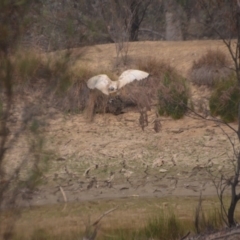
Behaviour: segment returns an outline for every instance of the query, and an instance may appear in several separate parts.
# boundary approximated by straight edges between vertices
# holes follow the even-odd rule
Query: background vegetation
[[[81,112],[89,107],[90,114],[108,111],[117,114],[119,110],[119,105],[111,110],[107,105],[109,99],[104,96],[96,95],[89,101],[90,92],[86,85],[85,80],[96,73],[88,67],[80,67],[77,72],[72,69],[73,62],[81,58],[81,54],[73,54],[73,48],[85,46],[100,43],[115,43],[118,69],[127,65],[131,59],[128,59],[129,41],[148,40],[178,40],[238,37],[237,33],[229,13],[236,13],[233,1],[216,1],[206,7],[200,7],[207,3],[203,1],[161,1],[153,0],[143,1],[139,0],[123,1],[84,1],[19,1],[15,1],[0,1],[0,138],[0,196],[1,210],[5,207],[12,210],[9,212],[0,211],[2,215],[7,214],[11,215],[11,221],[7,222],[2,233],[5,240],[13,237],[15,223],[21,212],[18,206],[20,196],[26,200],[36,190],[38,185],[46,183],[44,176],[48,170],[48,162],[53,158],[54,154],[46,148],[44,135],[42,131],[47,123],[39,120],[38,115],[44,115],[44,111],[49,105],[45,104],[44,99],[53,106],[66,112]],[[135,64],[140,69],[147,71],[152,75],[147,83],[143,81],[139,84],[135,82],[128,86],[118,97],[122,108],[130,105],[138,108],[140,112],[139,122],[143,129],[148,123],[146,112],[151,109],[152,105],[157,104],[157,115],[169,115],[175,119],[181,118],[188,111],[189,89],[186,81],[169,63],[158,61],[154,59],[146,59]],[[213,116],[220,115],[224,122],[234,121],[238,118],[239,90],[239,59],[234,55],[230,43],[226,42],[235,64],[235,76],[229,68],[229,63],[225,55],[219,52],[208,51],[206,55],[194,62],[191,71],[191,80],[194,84],[207,86],[214,89],[210,101],[210,109]],[[169,215],[162,211],[158,216],[154,216],[141,228],[130,234],[126,231],[117,233],[117,237],[134,239],[139,234],[148,238],[178,239],[186,233],[186,226],[171,211]],[[26,154],[22,158],[18,157],[16,166],[8,162],[6,157],[9,149],[23,136],[22,142],[26,143]],[[218,212],[209,218],[202,214],[202,222],[197,229],[217,228],[222,225],[221,217]],[[239,196],[236,192],[232,196],[228,225],[232,226],[236,225],[233,215]],[[28,239],[51,239],[53,235],[42,229],[36,229]],[[236,153],[237,163],[233,180],[225,180],[235,191],[238,183],[240,155]],[[16,121],[12,117],[20,101],[23,105]],[[93,239],[97,228],[93,226],[93,235],[87,239]],[[28,171],[21,171],[28,164]],[[9,135],[11,131],[15,132],[10,139]],[[14,126],[18,119],[21,124]],[[52,53],[47,55],[41,54],[44,52]],[[31,50],[23,52],[23,48]]]
[[[34,3],[31,10],[28,14],[31,19],[31,25],[23,36],[21,43],[27,48],[31,46],[47,51],[51,51],[82,46],[92,44],[116,42],[121,43],[129,41],[156,40],[173,40],[210,39],[215,39],[220,37],[217,31],[221,31],[221,36],[228,37],[232,34],[229,24],[230,18],[226,15],[235,8],[235,1],[215,1],[206,8],[202,7],[205,1],[175,0],[149,0],[145,1],[141,0],[120,1],[100,0],[83,0],[77,1],[73,0],[47,1],[43,0]],[[214,18],[209,19],[209,12],[214,13]],[[213,27],[217,30],[216,32]]]

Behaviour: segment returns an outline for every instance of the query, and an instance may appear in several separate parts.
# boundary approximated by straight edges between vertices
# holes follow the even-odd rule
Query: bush
[[[169,73],[170,74],[174,72],[175,70],[169,63],[161,60],[159,60],[155,58],[150,57],[143,60],[139,60],[137,66],[138,69],[148,72],[153,76],[155,77],[162,78],[165,73]]]
[[[189,89],[187,85],[186,79],[180,76],[175,73],[170,75],[171,74],[167,73],[165,75],[162,83],[163,83],[162,87],[158,90],[158,109],[159,115],[163,115],[170,116],[174,119],[179,119],[184,116],[188,109],[187,104],[188,104],[189,94]]]
[[[88,88],[86,84],[86,81],[91,77],[95,75],[94,71],[91,70],[86,67],[82,67],[74,71],[70,68],[68,72],[62,74],[60,78],[58,79],[53,80],[53,84],[55,80],[57,85],[56,87],[55,94],[53,95],[55,100],[54,103],[57,108],[66,112],[82,112],[86,107],[88,102],[90,90]]]
[[[215,84],[224,79],[228,77],[232,72],[229,68],[230,64],[230,63],[226,55],[222,52],[218,50],[208,50],[206,54],[201,57],[196,61],[194,61],[190,71],[190,78],[193,83],[197,85],[205,85],[209,87],[213,87]]]
[[[195,216],[195,229],[197,233],[201,233],[206,232],[219,230],[224,227],[224,222],[221,214],[218,208],[212,208],[214,209],[209,209],[208,211],[200,209],[202,210],[199,213],[196,209]]]
[[[173,67],[167,62],[153,58],[148,58],[138,62],[138,69],[149,72],[151,76],[147,83],[147,88],[152,88],[149,95],[152,101],[157,101],[158,105],[158,109],[159,115],[171,116],[174,119],[178,119],[182,117],[186,112],[188,108],[187,107],[189,96],[189,89],[186,81],[182,76],[178,74],[174,67]],[[138,95],[142,97],[142,94]]]
[[[18,80],[18,83],[25,83],[29,81],[35,75],[37,70],[41,64],[41,59],[39,58],[39,54],[33,53],[35,52],[19,52],[17,53],[15,58],[14,59],[14,63],[15,75]]]
[[[86,80],[95,75],[95,72],[86,66],[82,66],[80,62],[77,68],[74,64],[81,56],[81,54],[74,54],[70,51],[65,51],[47,54],[42,54],[30,51],[20,51],[12,57],[13,69],[14,67],[15,90],[22,94],[27,92],[32,89],[39,96],[45,99],[52,103],[52,105],[64,111],[78,112],[83,110],[86,107],[89,96],[89,90],[86,85]],[[1,68],[0,70],[0,77],[1,75]]]
[[[237,84],[237,80],[235,75],[231,75],[228,79],[222,82],[220,82],[216,85],[214,90],[210,98],[209,103],[210,110],[212,115],[215,116],[219,115],[223,121],[227,122],[231,122],[236,120],[238,116],[238,108],[240,100],[240,89]]]

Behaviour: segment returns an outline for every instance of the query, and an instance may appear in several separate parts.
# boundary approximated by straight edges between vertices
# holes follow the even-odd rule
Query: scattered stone
[[[174,166],[176,166],[176,159],[178,155],[179,154],[173,154],[173,158],[172,156],[171,160]]]
[[[136,194],[132,194],[134,195],[131,195],[131,197],[140,197],[140,196]]]
[[[203,136],[203,138],[205,141],[209,141],[213,139],[213,137],[211,136]]]
[[[165,169],[160,169],[159,171],[160,173],[164,173],[168,171]]]
[[[158,158],[154,160],[152,166],[152,168],[158,167],[163,165],[164,164],[164,160],[163,160],[159,158]]]
[[[174,133],[179,134],[177,133],[181,133],[185,130],[182,128],[177,128],[175,129],[171,129],[171,132]]]
[[[223,166],[218,166],[218,171],[221,172],[223,168]]]
[[[126,178],[130,178],[130,177],[133,173],[134,172],[128,170],[126,171],[125,171],[124,175]]]
[[[221,141],[227,141],[229,139],[225,136],[220,136],[219,139]]]

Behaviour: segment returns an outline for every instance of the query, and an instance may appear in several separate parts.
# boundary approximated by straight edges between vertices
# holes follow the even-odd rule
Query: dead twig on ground
[[[97,235],[97,231],[100,226],[99,224],[102,219],[109,214],[117,209],[119,207],[114,207],[116,208],[113,208],[105,212],[92,224],[88,223],[88,225],[86,227],[85,233],[83,239],[84,240],[93,240],[95,239]]]
[[[67,198],[65,193],[62,187],[60,186],[59,188],[61,192],[65,203],[67,202]]]
[[[190,232],[190,230],[186,235],[181,238],[180,240],[184,240],[185,239],[189,236]]]
[[[113,208],[103,213],[92,225],[92,226],[96,226],[101,220],[101,219],[109,214],[117,209],[119,207],[114,207],[116,208]]]

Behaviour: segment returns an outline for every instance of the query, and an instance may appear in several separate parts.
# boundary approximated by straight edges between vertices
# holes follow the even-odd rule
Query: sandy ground
[[[44,126],[45,148],[52,153],[41,183],[35,191],[31,191],[26,187],[19,196],[20,203],[24,205],[33,204],[33,205],[63,202],[65,194],[67,201],[80,201],[98,199],[109,199],[131,197],[156,197],[179,196],[199,196],[200,192],[207,196],[216,195],[216,190],[212,181],[212,175],[222,172],[232,172],[233,149],[230,140],[237,146],[238,142],[235,134],[228,126],[220,125],[215,121],[199,119],[195,116],[187,116],[180,120],[175,120],[165,117],[160,118],[162,127],[160,132],[156,133],[153,129],[153,123],[155,119],[155,114],[154,110],[148,112],[149,124],[143,132],[139,125],[139,113],[133,111],[117,116],[108,114],[96,115],[92,123],[88,122],[82,114],[71,115],[62,113],[49,106],[44,109],[42,118],[48,123]],[[138,59],[149,57],[160,58],[170,62],[186,77],[193,61],[197,59],[209,49],[219,49],[227,51],[221,41],[191,41],[189,42],[142,42],[129,44],[129,66]],[[112,69],[115,58],[115,44],[95,46],[84,50],[84,64],[95,69],[105,68]],[[16,161],[27,156],[26,141],[19,140],[13,149],[6,156]],[[208,99],[209,91],[203,87],[199,88],[192,86],[192,96],[194,101]],[[77,61],[74,67],[78,67],[82,63]],[[238,125],[234,123],[230,125],[236,129]],[[81,50],[75,49],[76,53]]]

